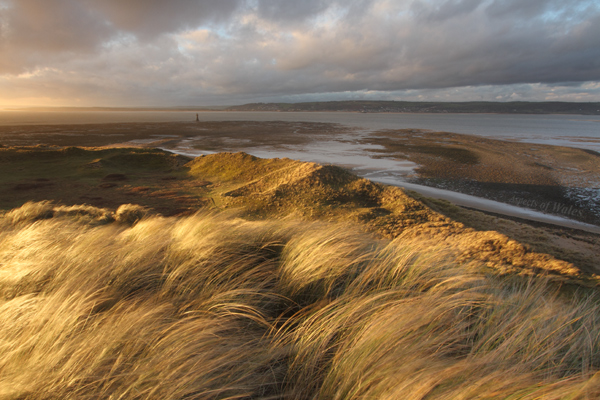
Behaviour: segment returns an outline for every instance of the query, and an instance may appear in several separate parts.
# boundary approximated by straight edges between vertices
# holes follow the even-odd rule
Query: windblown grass
[[[30,201],[39,201],[11,213],[11,219],[33,220],[69,214],[98,223],[107,223],[113,220],[134,222],[150,211],[169,216],[191,215],[199,210],[237,209],[247,219],[277,219],[291,217],[312,221],[321,220],[360,223],[372,232],[389,239],[417,237],[435,242],[445,241],[449,236],[454,242],[458,234],[464,239],[462,248],[465,258],[477,259],[508,273],[537,273],[541,269],[566,279],[590,280],[592,285],[600,281],[595,257],[600,248],[597,238],[579,237],[573,242],[564,242],[561,236],[554,235],[551,240],[542,239],[537,235],[516,235],[521,229],[520,224],[499,235],[497,222],[481,224],[482,216],[472,216],[466,224],[457,222],[456,213],[436,212],[422,201],[412,198],[399,188],[373,183],[339,167],[307,163],[286,159],[262,159],[243,153],[222,153],[199,157],[192,160],[155,149],[118,149],[42,148],[2,148],[0,154],[0,208],[6,211]],[[68,205],[58,209],[50,205],[49,200]],[[122,206],[124,203],[134,203],[143,207]],[[82,201],[92,206],[81,206]]]
[[[460,245],[447,240],[434,247],[415,238],[377,239],[350,225],[290,221],[247,221],[230,214],[201,214],[180,218],[152,216],[133,206],[124,207],[121,214],[91,207],[60,208],[49,203],[31,203],[0,216],[0,399],[210,399],[263,398],[310,399],[557,398],[583,399],[600,397],[600,307],[593,289],[565,293],[543,277],[499,276],[480,261],[463,261]]]

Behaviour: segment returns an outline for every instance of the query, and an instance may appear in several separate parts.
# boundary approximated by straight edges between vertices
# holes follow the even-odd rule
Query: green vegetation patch
[[[399,143],[386,143],[385,146],[389,151],[408,154],[409,153],[415,153],[444,158],[450,161],[462,164],[474,165],[479,163],[479,157],[476,153],[465,148],[433,144],[427,145],[424,144],[418,145]]]
[[[78,204],[85,203],[101,207],[116,208],[121,204],[133,201],[171,213],[177,208],[166,199],[150,195],[173,185],[177,180],[188,179],[183,166],[190,159],[155,149],[131,149],[127,148],[97,149],[46,147],[32,147],[0,148],[0,209],[9,209],[31,201],[53,200],[66,204]],[[146,187],[147,197],[136,196],[136,191],[140,193],[140,187]]]

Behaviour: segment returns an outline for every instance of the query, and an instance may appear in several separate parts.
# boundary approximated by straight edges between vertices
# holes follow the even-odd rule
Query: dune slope
[[[554,281],[538,276],[500,275],[476,258],[466,260],[460,241],[424,242],[417,236],[386,239],[367,234],[356,224],[292,220],[248,220],[227,212],[164,218],[138,206],[122,206],[117,212],[86,206],[58,206],[47,203],[29,203],[0,217],[0,321],[0,399],[98,398],[145,399],[282,398],[391,398],[593,398],[600,395],[600,340],[596,334],[600,322],[599,303],[594,289],[565,292]]]

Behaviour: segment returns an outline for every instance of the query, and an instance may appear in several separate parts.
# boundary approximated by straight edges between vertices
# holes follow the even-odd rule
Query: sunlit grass
[[[600,394],[600,309],[594,290],[565,292],[543,277],[499,276],[479,261],[464,261],[460,256],[463,243],[449,239],[435,245],[415,238],[388,240],[374,238],[353,225],[289,220],[248,221],[231,214],[200,214],[183,218],[161,218],[137,206],[124,206],[117,213],[85,206],[59,207],[49,203],[31,203],[0,216],[0,399],[100,398],[129,399],[289,398],[298,399],[549,398],[597,398]]]

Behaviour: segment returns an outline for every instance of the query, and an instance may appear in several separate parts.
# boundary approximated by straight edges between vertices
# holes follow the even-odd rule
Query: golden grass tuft
[[[115,214],[115,218],[117,221],[129,224],[133,224],[150,215],[150,210],[147,208],[139,205],[133,204],[123,204],[117,208]]]
[[[464,259],[464,244],[449,239],[431,243],[409,235],[392,240],[376,239],[355,225],[287,220],[247,221],[234,214],[199,214],[180,218],[146,215],[134,206],[123,207],[136,218],[121,217],[87,206],[64,208],[47,203],[29,203],[0,217],[0,399],[100,398],[129,399],[307,399],[316,398],[349,399],[560,398],[583,399],[600,397],[600,307],[595,289],[566,290],[542,276],[501,275],[488,265],[496,260]]]

